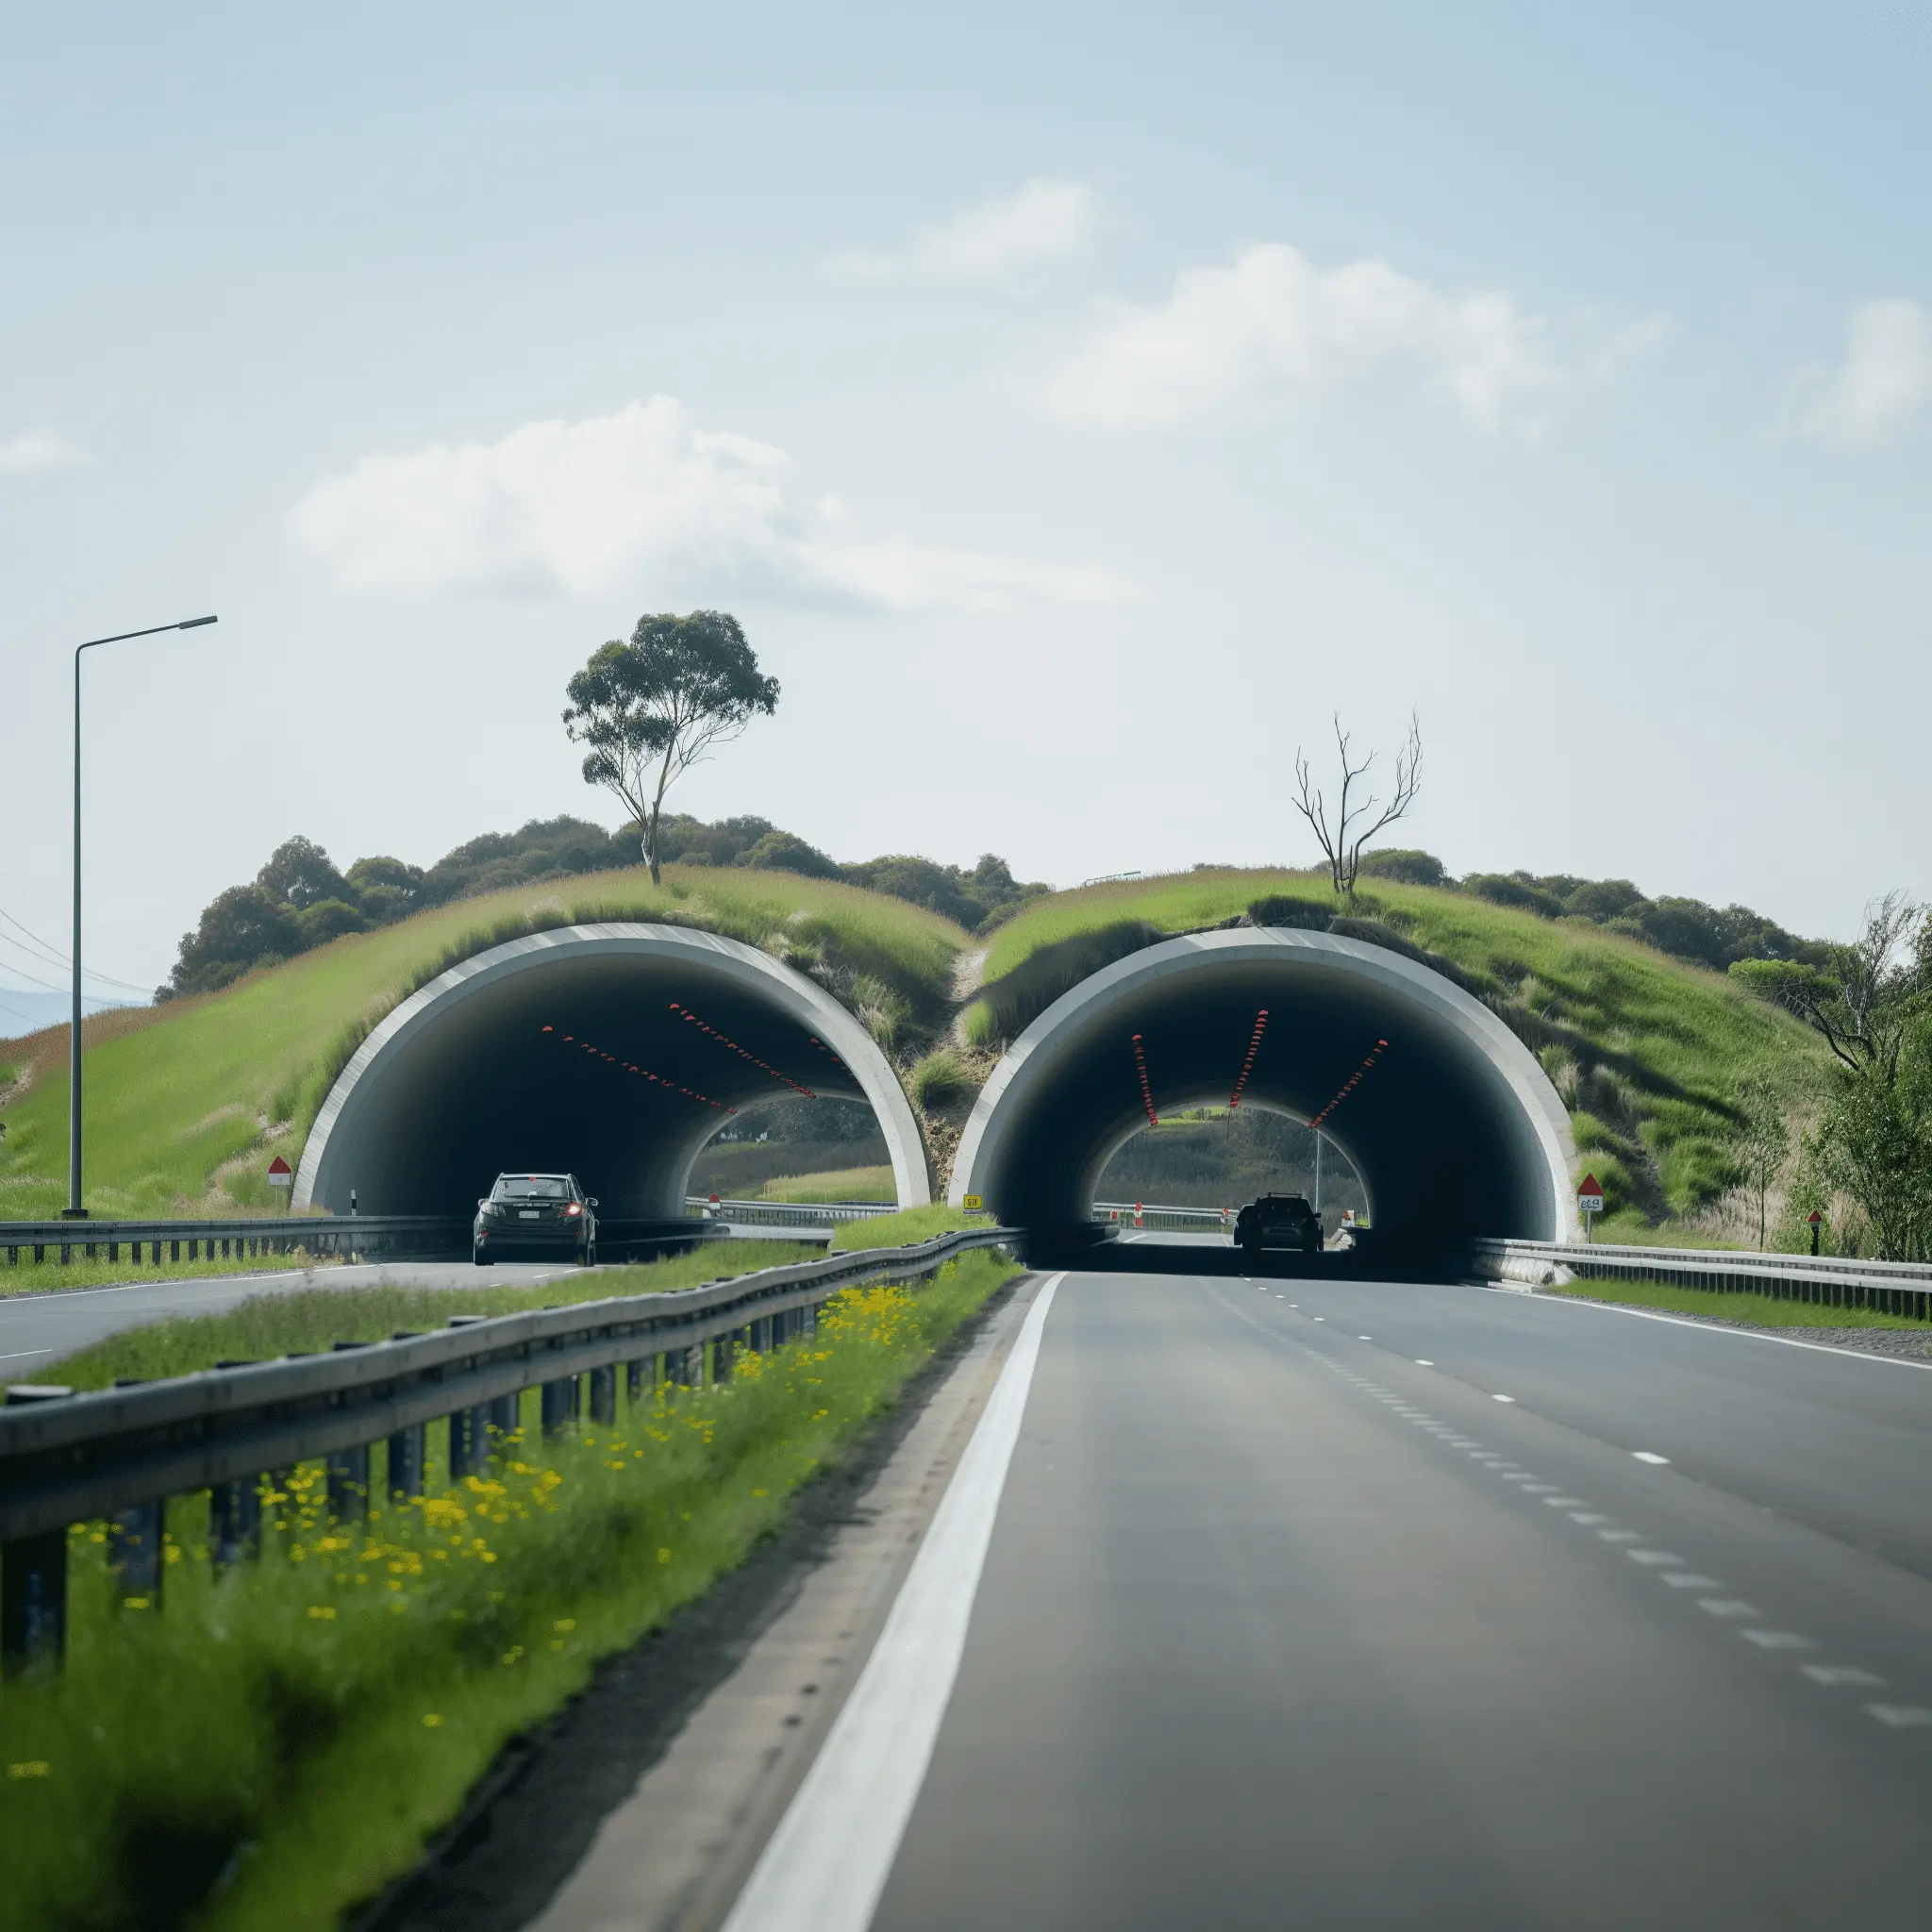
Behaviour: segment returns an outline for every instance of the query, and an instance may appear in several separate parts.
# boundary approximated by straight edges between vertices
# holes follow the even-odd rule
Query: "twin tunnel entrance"
[[[1234,1101],[1316,1124],[1350,1158],[1369,1189],[1377,1254],[1427,1249],[1499,1235],[1555,1241],[1574,1234],[1568,1114],[1533,1057],[1490,1010],[1427,967],[1359,941],[1294,929],[1229,929],[1166,941],[1115,963],[1063,995],[1015,1041],[980,1094],[958,1148],[950,1198],[978,1195],[1006,1224],[1060,1237],[1087,1224],[1096,1180],[1112,1153],[1163,1112]],[[862,1025],[824,989],[753,946],[671,925],[581,925],[517,940],[463,962],[406,1001],[365,1040],[324,1103],[298,1172],[294,1205],[369,1212],[466,1213],[500,1170],[575,1171],[611,1216],[679,1217],[694,1157],[737,1109],[792,1092],[868,1103],[886,1141],[902,1207],[931,1199],[924,1142],[897,1074]]]

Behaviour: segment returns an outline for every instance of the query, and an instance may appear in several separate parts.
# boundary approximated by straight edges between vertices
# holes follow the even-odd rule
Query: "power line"
[[[28,956],[40,958],[41,961],[60,968],[72,966],[69,957],[41,938],[0,908],[0,918],[31,940],[41,952]],[[149,989],[83,967],[83,976],[113,987],[145,995]],[[25,952],[30,950],[5,933],[0,931],[0,941]]]

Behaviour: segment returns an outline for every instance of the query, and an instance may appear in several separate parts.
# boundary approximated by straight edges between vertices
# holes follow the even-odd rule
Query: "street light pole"
[[[86,1219],[88,1211],[82,1204],[82,856],[81,779],[81,654],[87,649],[112,642],[215,624],[218,619],[208,616],[89,641],[75,647],[74,679],[74,763],[72,975],[70,1076],[69,1203],[62,1219]]]

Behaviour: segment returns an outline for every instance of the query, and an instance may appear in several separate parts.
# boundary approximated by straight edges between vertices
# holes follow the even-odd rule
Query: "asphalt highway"
[[[841,1824],[841,1792],[867,1791],[863,1764],[806,1784],[735,1924],[931,1932],[972,1927],[1924,1927],[1932,1919],[1921,1831],[1932,1791],[1932,1370],[1562,1301],[1474,1288],[1069,1274],[1045,1312],[1002,1480],[996,1475],[957,1667],[903,1836],[879,1853],[883,1882],[844,1916],[772,1911],[786,1847],[861,1840],[875,1799]],[[903,1749],[910,1698],[868,1748],[858,1721],[846,1751]],[[904,1673],[928,1638],[908,1616],[887,1638]],[[932,1548],[958,1550],[942,1508]]]

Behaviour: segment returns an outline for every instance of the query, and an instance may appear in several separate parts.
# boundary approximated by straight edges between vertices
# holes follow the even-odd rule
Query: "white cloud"
[[[51,432],[34,430],[0,443],[0,471],[29,473],[88,466],[92,460],[85,451],[66,439]]]
[[[1846,321],[1846,358],[1840,367],[1811,379],[1819,388],[1805,425],[1813,433],[1847,445],[1873,445],[1894,434],[1932,401],[1932,312],[1909,299],[1870,301],[1853,309]]]
[[[1491,292],[1451,298],[1375,260],[1319,271],[1291,245],[1270,243],[1247,247],[1229,267],[1186,270],[1165,301],[1150,307],[1112,303],[1083,342],[1050,374],[1039,395],[1043,407],[1061,416],[1120,425],[1175,424],[1206,415],[1264,385],[1310,392],[1374,363],[1403,359],[1418,365],[1481,426],[1497,426],[1523,394],[1561,379],[1542,351],[1543,325],[1506,294]]]
[[[700,430],[675,398],[656,396],[596,419],[526,424],[494,443],[438,444],[406,455],[373,455],[315,484],[289,513],[290,533],[300,547],[327,566],[342,588],[364,592],[601,595],[623,590],[651,596],[675,590],[710,593],[730,583],[796,599],[835,599],[899,612],[942,608],[996,608],[1016,601],[1105,602],[1120,591],[1104,574],[858,533],[836,499],[798,502],[785,451],[734,433]]]
[[[944,223],[921,228],[903,256],[851,254],[836,257],[826,265],[833,274],[855,281],[887,281],[906,277],[945,280],[986,280],[1032,262],[1058,258],[1078,251],[1091,239],[1095,197],[1085,184],[1040,178],[1027,183],[1016,192],[963,210]]]

